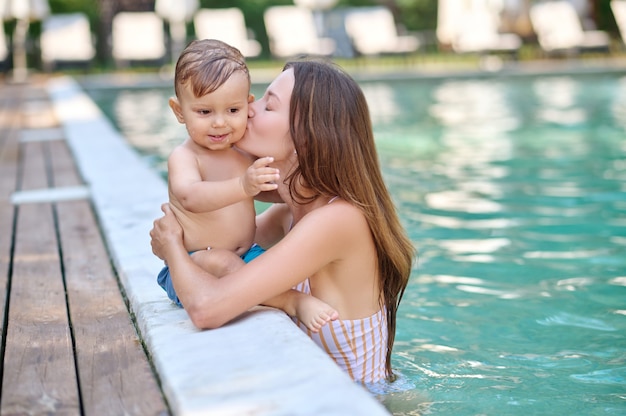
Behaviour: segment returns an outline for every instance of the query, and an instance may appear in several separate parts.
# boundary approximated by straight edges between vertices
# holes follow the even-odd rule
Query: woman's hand
[[[177,245],[183,245],[183,230],[167,202],[161,206],[164,216],[154,221],[152,230],[150,231],[152,251],[158,257],[163,260],[167,261],[167,252],[169,247]]]

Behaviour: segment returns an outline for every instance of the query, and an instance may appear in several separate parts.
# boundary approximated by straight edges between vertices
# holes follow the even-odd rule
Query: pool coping
[[[88,96],[76,80],[67,75],[49,79],[47,88],[56,115],[80,173],[90,190],[91,200],[123,291],[173,414],[178,415],[212,414],[229,415],[389,415],[387,409],[369,392],[355,383],[282,312],[271,308],[258,307],[219,329],[202,331],[193,326],[185,311],[172,304],[156,282],[156,276],[163,263],[150,252],[149,233],[153,220],[161,215],[160,205],[168,199],[166,182],[132,148]]]

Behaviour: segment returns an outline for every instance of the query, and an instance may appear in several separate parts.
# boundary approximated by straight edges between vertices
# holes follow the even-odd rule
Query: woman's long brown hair
[[[291,194],[295,201],[304,203],[318,196],[338,196],[361,209],[366,218],[374,240],[378,259],[378,271],[382,291],[380,300],[387,310],[388,340],[386,359],[386,373],[389,380],[395,379],[391,366],[391,355],[395,337],[397,310],[407,284],[416,252],[400,222],[393,202],[383,179],[376,150],[369,111],[365,97],[359,85],[346,73],[331,62],[307,59],[288,62],[283,70],[293,68],[295,79],[290,105],[290,128],[298,158],[299,165],[288,178]],[[298,193],[295,186],[298,182],[313,191],[314,197],[308,198]]]

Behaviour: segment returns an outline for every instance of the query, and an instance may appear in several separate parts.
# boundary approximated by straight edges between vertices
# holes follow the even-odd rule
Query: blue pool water
[[[363,82],[373,118],[381,162],[402,219],[420,254],[400,310],[393,365],[401,375],[395,390],[379,398],[394,415],[626,415],[626,74]],[[154,166],[164,172],[164,159],[185,134],[184,128],[177,124],[166,103],[172,89],[88,91],[134,146],[138,148]],[[258,96],[265,86],[255,86]]]

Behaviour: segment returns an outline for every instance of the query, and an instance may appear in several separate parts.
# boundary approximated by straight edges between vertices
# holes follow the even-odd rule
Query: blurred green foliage
[[[431,31],[436,29],[438,0],[339,0],[336,8],[384,5],[392,10],[399,24],[410,31]],[[278,5],[290,5],[294,4],[293,0],[200,0],[200,7],[206,8],[239,7],[244,13],[247,23],[262,43],[266,42],[265,29],[263,23],[263,12],[268,7]],[[120,10],[145,10],[147,4],[153,4],[155,0],[49,0],[51,10],[55,13],[78,11],[86,12],[94,25],[100,24],[99,6],[106,4],[109,10],[112,4]],[[611,12],[608,0],[594,0],[595,18],[598,28],[604,30],[615,31],[615,22]]]
[[[108,50],[112,16],[119,11],[132,11],[153,10],[155,0],[49,0],[51,13],[66,13],[79,11],[88,14],[91,23],[92,29],[98,41],[98,60],[100,64],[106,66],[110,64],[110,56]],[[428,36],[434,52],[437,48],[433,37],[437,22],[437,6],[438,0],[338,0],[336,9],[351,7],[357,7],[383,5],[391,9],[401,29],[413,32],[421,32],[423,36]],[[294,5],[293,0],[199,0],[201,8],[214,8],[237,7],[241,9],[245,16],[247,26],[253,31],[256,38],[262,45],[263,49],[262,58],[269,58],[268,42],[263,19],[263,13],[269,6],[284,5]],[[594,18],[599,29],[606,30],[618,36],[614,19],[607,0],[589,0],[594,6]],[[39,31],[38,21],[31,25],[31,35],[36,38]],[[13,22],[5,22],[5,29],[9,35],[13,29]],[[193,39],[193,23],[189,22],[188,27],[189,40]]]
[[[87,14],[92,22],[96,22],[98,19],[98,2],[95,0],[49,0],[50,9],[52,13],[68,13],[80,11]]]

